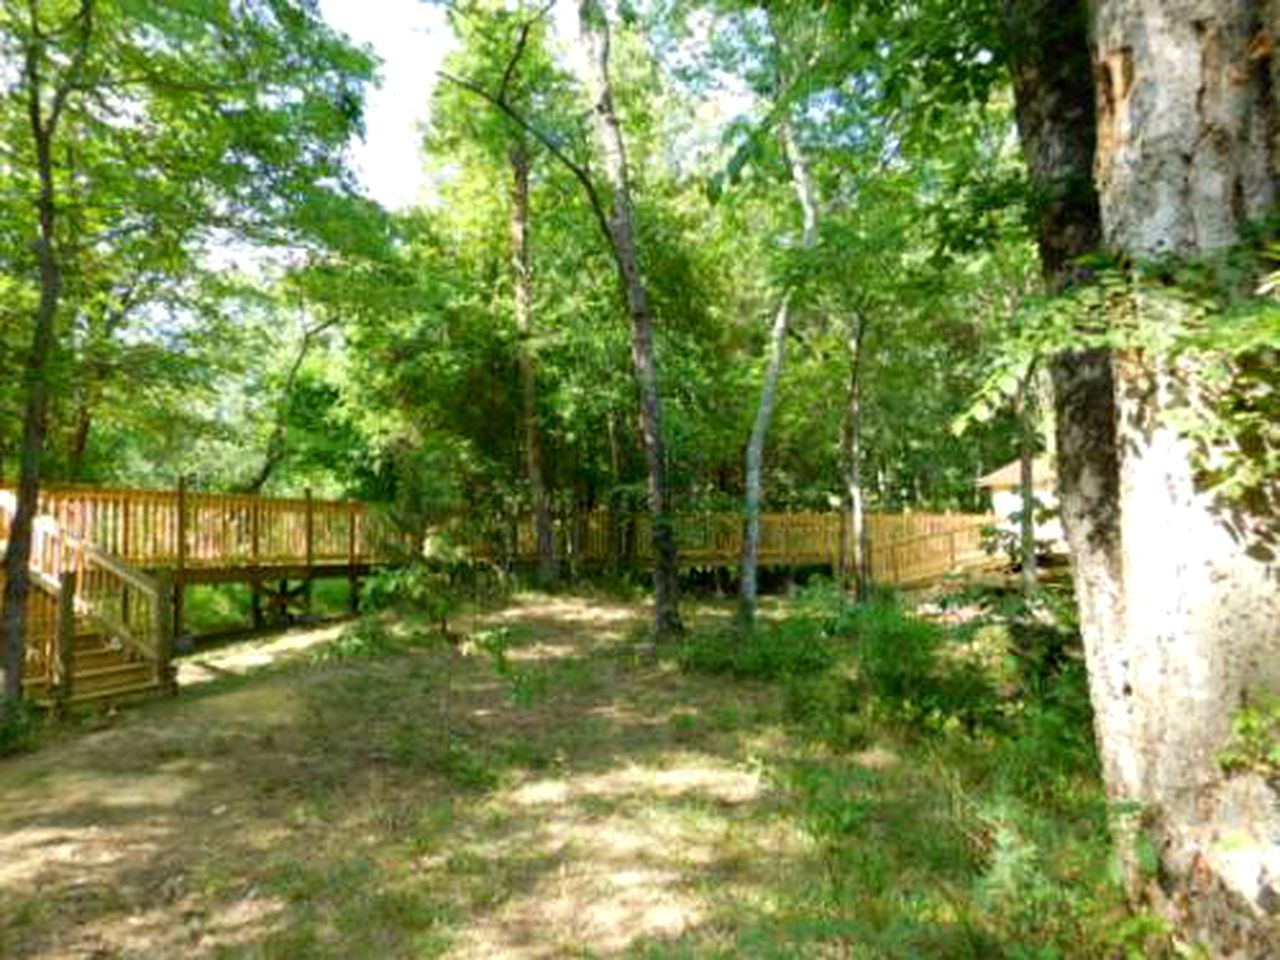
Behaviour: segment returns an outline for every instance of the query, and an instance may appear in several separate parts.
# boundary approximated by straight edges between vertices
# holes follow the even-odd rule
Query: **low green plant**
[[[312,656],[315,662],[329,662],[390,656],[404,652],[409,645],[391,634],[383,624],[374,618],[365,618],[358,621],[335,640],[320,647]]]
[[[1280,775],[1280,697],[1268,692],[1255,697],[1254,701],[1239,708],[1231,719],[1231,738],[1227,745],[1217,756],[1220,764],[1227,773],[1250,772],[1272,777]]]
[[[815,620],[800,616],[777,623],[762,623],[748,634],[732,627],[692,633],[676,654],[681,667],[687,671],[726,675],[744,679],[775,680],[818,674],[832,666],[839,657],[837,645]]]
[[[0,757],[11,755],[30,748],[34,743],[39,723],[38,715],[34,707],[25,701],[2,701],[0,705]]]

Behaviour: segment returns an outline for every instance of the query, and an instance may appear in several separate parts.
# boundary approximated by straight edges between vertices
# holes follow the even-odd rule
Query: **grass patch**
[[[814,844],[816,865],[786,897],[775,918],[740,927],[731,953],[772,956],[793,950],[853,956],[1062,957],[1145,956],[1160,947],[1143,917],[1127,922],[1120,889],[1112,882],[1104,793],[1098,769],[1083,665],[1070,655],[1071,629],[996,607],[977,622],[957,630],[911,616],[891,597],[855,607],[821,587],[802,594],[788,617],[746,638],[726,628],[694,636],[678,657],[684,671],[765,679],[781,690],[796,749],[767,768],[786,798],[785,809]]]
[[[722,608],[698,608],[692,640],[673,662],[636,661],[627,647],[647,611],[600,598],[529,595],[507,609],[452,620],[467,631],[446,641],[431,610],[370,616],[320,645],[189,695],[143,705],[5,763],[0,835],[8,840],[0,952],[16,956],[63,952],[241,957],[620,956],[653,957],[1100,957],[1146,955],[1155,925],[1126,916],[1108,876],[1104,802],[1089,741],[1087,700],[1071,659],[1036,672],[1022,668],[1021,634],[999,623],[964,634],[914,620],[889,604],[854,610],[821,591],[809,591],[771,617],[745,646],[724,629]]]

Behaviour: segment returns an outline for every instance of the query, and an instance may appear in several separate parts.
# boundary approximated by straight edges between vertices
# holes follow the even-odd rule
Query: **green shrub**
[[[871,695],[889,702],[906,703],[916,699],[933,684],[938,649],[944,637],[943,630],[935,625],[906,615],[897,605],[874,603],[857,608],[851,612],[844,625],[855,638],[854,649],[860,681]]]
[[[34,742],[38,724],[37,710],[25,701],[10,702],[3,700],[0,704],[0,757],[15,754],[31,747]]]
[[[316,662],[329,662],[359,659],[368,659],[404,653],[408,645],[395,637],[377,620],[367,618],[359,621],[335,640],[318,648],[311,658]]]
[[[749,679],[777,680],[820,673],[830,667],[837,659],[837,645],[812,619],[797,616],[776,624],[761,624],[751,633],[744,633],[735,627],[691,634],[678,652],[678,662],[686,671],[725,675]]]
[[[855,748],[864,746],[868,738],[868,729],[859,708],[863,695],[854,677],[839,669],[832,669],[816,675],[793,677],[787,684],[784,696],[784,708],[787,718],[805,729],[808,734],[837,748]]]

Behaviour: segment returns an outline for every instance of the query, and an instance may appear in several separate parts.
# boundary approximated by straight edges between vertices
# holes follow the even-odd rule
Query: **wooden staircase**
[[[51,516],[38,515],[34,526],[26,617],[24,692],[34,703],[50,706],[66,706],[174,689],[169,652],[172,609],[168,583],[134,569],[84,541],[67,534]],[[5,545],[15,506],[12,498],[0,490],[0,549]],[[5,581],[0,571],[0,590]]]
[[[38,704],[46,706],[77,704],[161,691],[164,687],[151,663],[119,645],[113,644],[104,634],[90,632],[75,634],[70,657],[70,682],[60,690],[47,673],[29,674],[23,683],[27,698]]]

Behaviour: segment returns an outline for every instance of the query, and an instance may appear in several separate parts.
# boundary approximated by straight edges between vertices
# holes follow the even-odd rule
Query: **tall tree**
[[[788,288],[782,295],[769,336],[767,360],[758,403],[746,449],[744,475],[745,479],[743,551],[741,564],[738,618],[741,626],[749,631],[754,625],[758,595],[758,574],[763,494],[763,466],[765,446],[777,399],[795,291]],[[778,123],[777,133],[791,176],[803,220],[802,249],[810,250],[816,245],[818,237],[818,202],[807,162],[790,122],[784,119]]]
[[[1274,518],[1225,504],[1201,484],[1193,442],[1176,426],[1175,413],[1204,393],[1196,366],[1158,351],[1159,334],[1113,356],[1101,347],[1070,351],[1053,360],[1062,510],[1073,559],[1099,748],[1109,795],[1117,805],[1116,832],[1132,895],[1150,895],[1170,909],[1183,929],[1225,955],[1270,956],[1280,932],[1274,913],[1278,820],[1273,789],[1257,778],[1226,777],[1215,757],[1228,739],[1231,713],[1264,683],[1275,683],[1280,650],[1280,598],[1258,535]],[[1003,15],[1025,152],[1039,195],[1041,256],[1049,288],[1059,291],[1087,275],[1076,258],[1102,244],[1139,262],[1160,258],[1165,277],[1176,277],[1177,262],[1213,254],[1238,242],[1246,219],[1266,213],[1274,202],[1268,135],[1275,111],[1255,16],[1243,5],[1103,0],[1092,12],[1092,36],[1084,3],[1008,0]],[[1186,321],[1186,303],[1139,286],[1126,309],[1169,338]],[[1141,845],[1151,845],[1160,860],[1159,885],[1142,870]]]
[[[23,642],[29,559],[40,477],[40,460],[45,441],[50,393],[49,363],[55,347],[56,324],[63,283],[63,264],[59,254],[59,185],[55,170],[55,154],[69,101],[85,84],[90,49],[94,39],[96,9],[93,0],[81,0],[78,10],[63,22],[52,21],[39,2],[31,2],[25,11],[15,8],[3,11],[21,62],[20,92],[25,103],[29,142],[34,154],[38,191],[35,202],[38,226],[35,245],[38,263],[39,294],[23,380],[26,396],[20,457],[17,508],[11,523],[4,561],[5,575],[3,611],[4,664],[3,696],[11,703],[20,699],[25,658]]]
[[[36,255],[28,268],[38,290],[24,377],[25,407],[17,509],[5,556],[4,632],[6,697],[20,695],[29,554],[47,430],[52,360],[61,346],[67,269],[81,251],[108,247],[121,236],[156,230],[169,243],[175,234],[194,249],[231,237],[306,245],[334,235],[333,210],[350,183],[336,151],[360,126],[360,85],[371,74],[370,60],[326,28],[310,4],[284,0],[176,7],[166,3],[83,0],[74,6],[44,0],[0,4],[0,46],[21,68],[7,76],[1,121],[12,134],[7,170],[16,187],[6,195],[6,222],[28,225]]]
[[[509,152],[511,179],[511,254],[514,285],[514,308],[517,343],[517,354],[526,468],[532,504],[537,557],[537,581],[545,587],[556,578],[556,563],[550,499],[543,460],[543,446],[537,408],[537,377],[532,347],[534,298],[533,255],[531,236],[530,186],[531,154],[525,137],[521,133]]]
[[[1203,399],[1207,385],[1194,360],[1171,358],[1146,345],[1119,353],[1114,367],[1119,561],[1114,582],[1120,632],[1105,643],[1111,653],[1090,663],[1116,700],[1100,705],[1116,721],[1102,738],[1100,749],[1124,796],[1143,804],[1160,850],[1164,875],[1181,921],[1218,950],[1264,956],[1280,944],[1280,921],[1273,909],[1280,892],[1280,794],[1259,778],[1226,778],[1216,756],[1229,737],[1232,713],[1264,684],[1280,685],[1280,595],[1268,541],[1277,523],[1266,502],[1231,505],[1203,486],[1195,443],[1176,425],[1176,412]],[[1092,37],[1098,108],[1096,169],[1105,244],[1138,262],[1163,260],[1165,270],[1189,259],[1212,257],[1239,243],[1247,221],[1269,215],[1276,201],[1273,131],[1278,118],[1263,27],[1276,28],[1274,5],[1261,12],[1253,4],[1184,0],[1171,4],[1137,0],[1101,0],[1093,11]],[[1187,322],[1187,307],[1155,285],[1137,284],[1131,301],[1142,323],[1166,330]]]
[[[678,559],[667,458],[667,444],[655,346],[655,322],[640,262],[626,149],[615,104],[610,60],[612,37],[608,14],[600,0],[582,0],[579,9],[580,30],[590,52],[590,84],[593,96],[592,110],[604,160],[605,176],[612,192],[608,231],[632,326],[632,358],[640,393],[641,432],[649,480],[650,509],[653,527],[656,635],[660,641],[683,632],[679,609]]]

